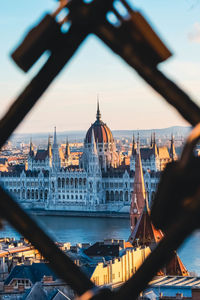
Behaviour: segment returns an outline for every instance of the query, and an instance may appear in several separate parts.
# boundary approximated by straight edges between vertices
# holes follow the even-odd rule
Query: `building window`
[[[61,180],[62,179],[58,178],[58,188],[62,187],[61,186]]]
[[[78,180],[79,179],[75,178],[75,188],[79,187],[78,186]]]
[[[66,179],[62,178],[62,188],[66,187],[65,186],[65,180]]]

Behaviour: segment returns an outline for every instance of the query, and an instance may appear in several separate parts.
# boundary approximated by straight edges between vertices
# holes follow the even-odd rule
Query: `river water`
[[[73,246],[77,243],[88,242],[93,243],[97,241],[103,241],[104,238],[128,239],[130,232],[130,225],[128,219],[95,218],[77,217],[70,217],[48,216],[37,216],[36,219],[47,233],[56,241],[65,242],[70,242]],[[200,231],[196,231],[190,238],[189,237],[178,251],[181,258],[186,267],[189,271],[193,271],[200,276]],[[5,224],[3,228],[0,232],[0,236],[5,237],[5,236],[19,238],[20,234],[15,231],[9,224]]]

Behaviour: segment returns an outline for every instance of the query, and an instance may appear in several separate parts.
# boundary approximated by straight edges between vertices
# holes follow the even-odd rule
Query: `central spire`
[[[99,97],[97,97],[97,112],[96,117],[97,121],[100,121],[101,117],[101,115],[99,107]]]
[[[56,131],[56,127],[54,127],[54,146],[57,145],[57,140]]]

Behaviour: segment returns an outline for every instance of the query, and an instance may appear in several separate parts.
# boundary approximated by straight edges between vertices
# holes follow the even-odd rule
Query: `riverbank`
[[[27,211],[29,212],[29,213],[36,216],[55,216],[72,217],[76,217],[103,218],[110,218],[125,219],[129,219],[130,217],[129,213],[108,212],[102,212],[84,211],[74,211],[48,210],[36,209],[32,209]]]

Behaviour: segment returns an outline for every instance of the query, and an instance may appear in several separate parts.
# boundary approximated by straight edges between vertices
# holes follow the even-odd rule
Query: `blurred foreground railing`
[[[151,86],[189,122],[194,126],[200,122],[200,109],[185,92],[158,70],[157,65],[167,59],[171,54],[140,13],[130,8],[125,0],[120,1],[126,12],[126,16],[122,16],[120,11],[115,4],[115,0],[95,0],[91,1],[75,0],[68,1],[62,0],[58,9],[55,13],[48,15],[34,28],[30,32],[22,43],[11,56],[26,73],[46,50],[50,51],[49,58],[41,69],[15,101],[0,122],[0,143],[1,147],[62,69],[74,54],[85,38],[90,34],[95,34],[100,38],[117,54],[136,70],[141,77]],[[6,219],[49,261],[52,268],[75,292],[82,299],[135,299],[161,267],[168,262],[176,250],[188,235],[195,229],[199,227],[199,213],[200,209],[198,176],[199,172],[199,158],[195,158],[192,151],[200,135],[200,129],[198,125],[190,135],[181,159],[177,162],[170,165],[163,174],[152,210],[152,217],[155,225],[165,231],[165,236],[139,269],[116,293],[106,289],[98,289],[81,271],[54,243],[48,236],[36,223],[12,198],[4,189],[0,187],[0,216]],[[57,21],[58,15],[61,10],[66,10],[66,15],[61,21]],[[114,14],[117,22],[109,22],[108,13]],[[175,203],[173,213],[168,217],[169,205]],[[68,25],[68,30],[63,33],[62,28],[63,24]],[[183,183],[188,180],[187,188]]]

